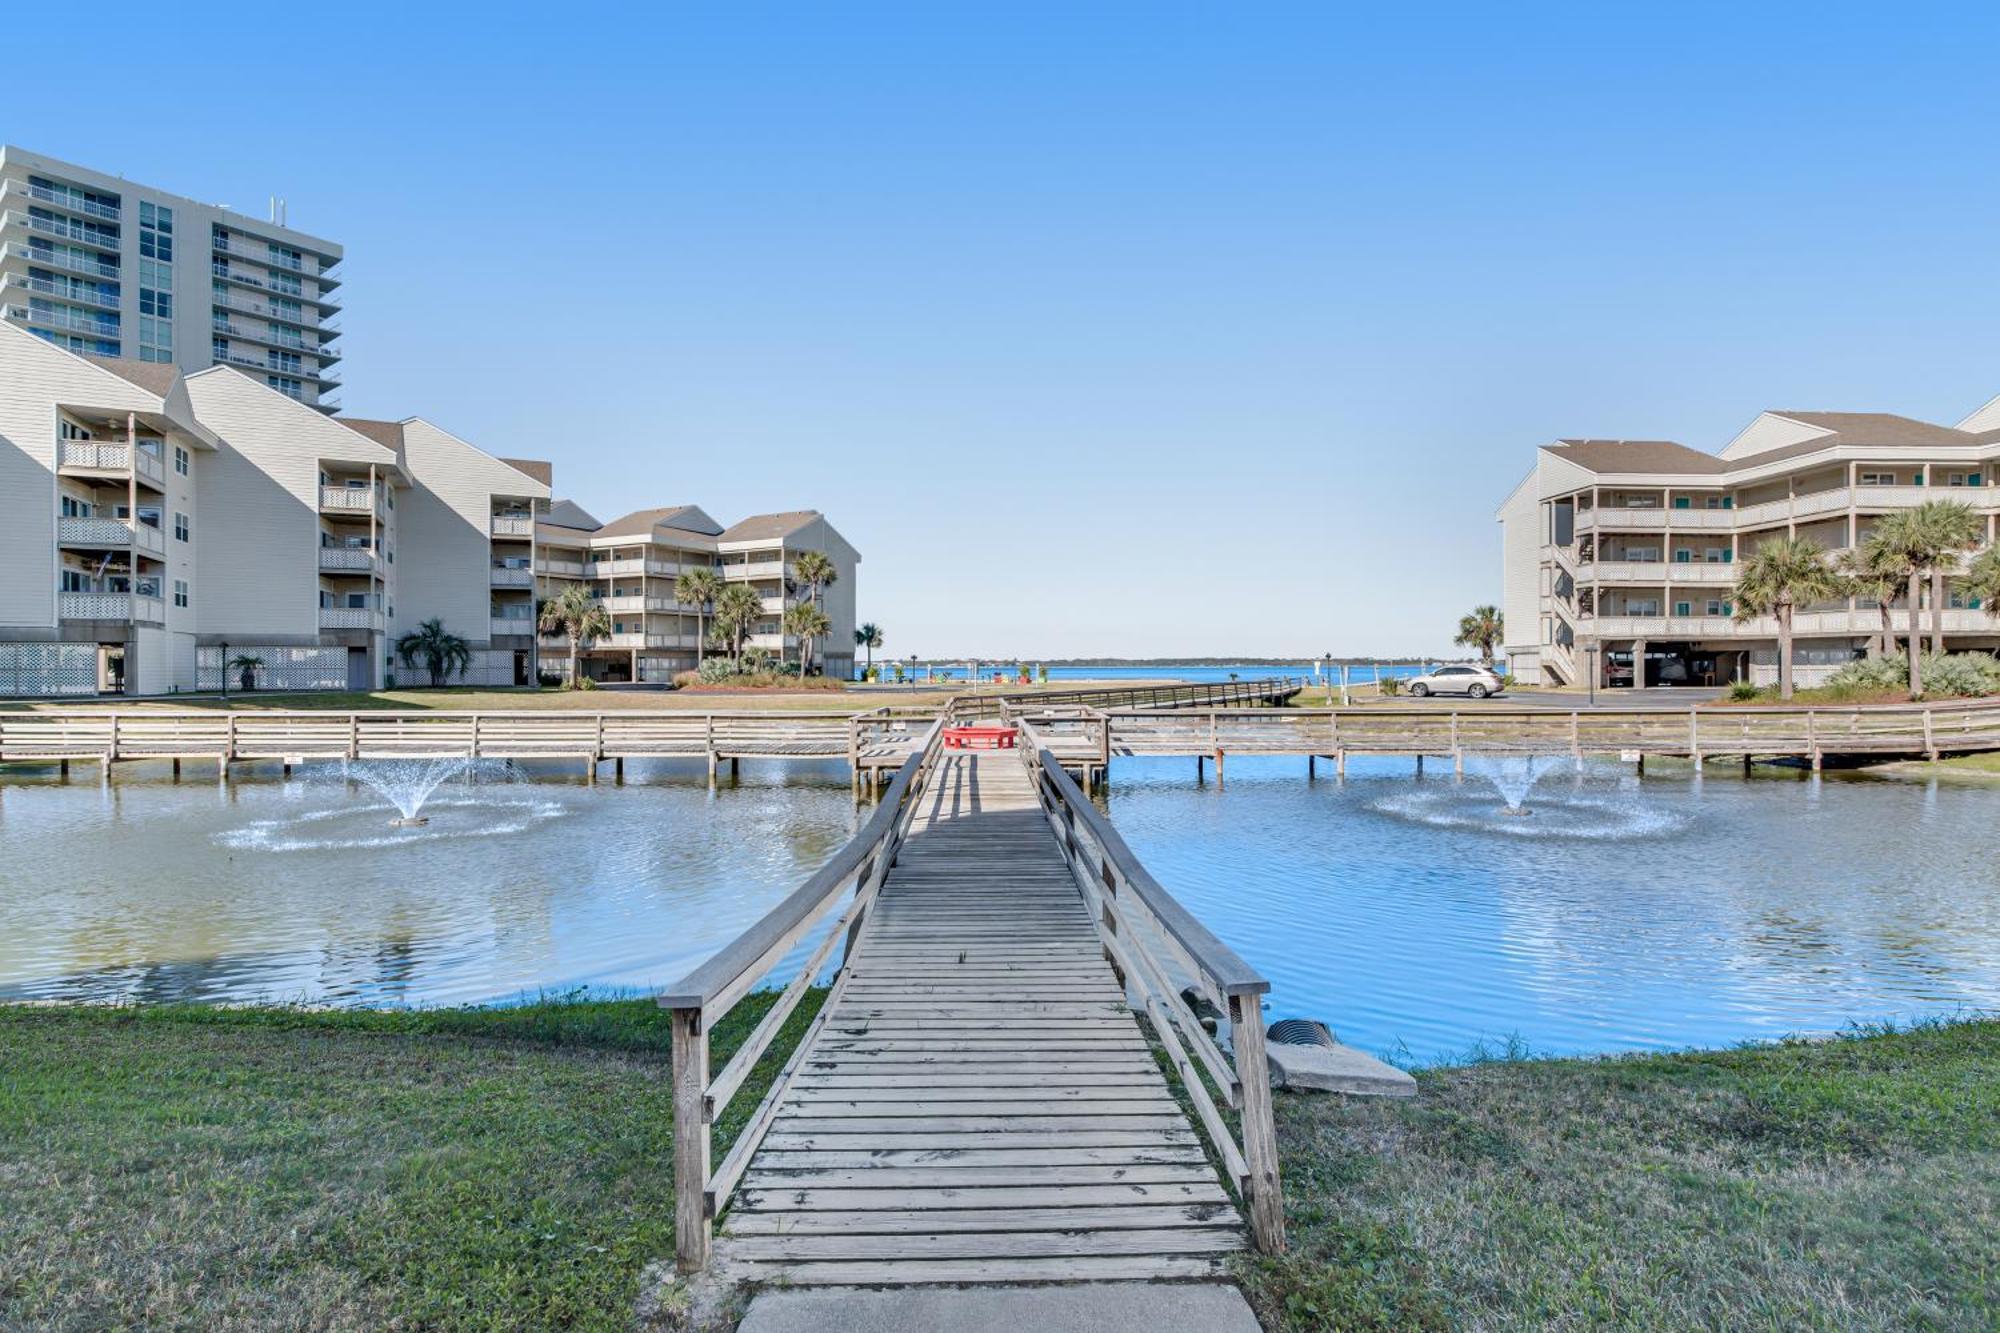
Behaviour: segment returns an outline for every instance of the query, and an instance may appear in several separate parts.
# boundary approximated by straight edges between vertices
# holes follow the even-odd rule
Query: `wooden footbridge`
[[[1244,1245],[1283,1247],[1282,1210],[1260,1001],[1269,984],[1183,910],[1148,874],[1028,725],[1017,750],[947,751],[937,721],[906,760],[862,833],[761,922],[659,998],[673,1012],[678,1258],[685,1271],[715,1265],[731,1278],[799,1284],[898,1284],[1211,1277]],[[728,1153],[713,1158],[712,1129],[836,952],[840,958],[824,1003]],[[742,997],[803,950],[806,956],[755,1030],[720,1071],[709,1068],[709,1032]],[[1187,986],[1228,1017],[1226,1048],[1182,1001]],[[1193,1120],[1164,1076],[1134,1013],[1146,1017]]]

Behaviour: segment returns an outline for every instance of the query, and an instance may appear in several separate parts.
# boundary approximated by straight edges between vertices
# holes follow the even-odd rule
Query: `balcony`
[[[10,179],[5,183],[8,194],[20,194],[34,200],[99,220],[120,222],[123,210],[118,206],[87,198],[81,193],[66,189],[41,185],[18,179]]]
[[[64,593],[59,594],[58,612],[61,619],[67,621],[102,621],[152,623],[165,623],[165,602],[156,596],[115,593]]]
[[[380,517],[384,513],[379,489],[362,486],[351,487],[332,485],[321,485],[319,507],[321,512],[346,516],[368,516],[371,512]]]
[[[340,330],[339,319],[322,319],[315,313],[309,313],[302,309],[294,311],[253,301],[211,297],[212,308],[238,313],[269,321],[290,324],[305,330],[330,335]]]
[[[376,569],[376,561],[370,549],[340,546],[320,546],[318,565],[320,571],[339,574],[370,574]]]
[[[695,614],[694,608],[684,607],[669,596],[657,596],[622,595],[598,599],[606,610],[614,612],[647,612],[665,614]]]
[[[93,229],[86,229],[83,225],[35,217],[23,212],[14,211],[7,214],[8,220],[24,226],[31,231],[70,243],[86,245],[116,254],[120,249],[120,237],[108,236]]]
[[[723,565],[721,571],[725,579],[732,581],[777,578],[783,577],[786,570],[785,563],[779,559]]]
[[[529,538],[533,537],[534,523],[532,516],[492,515],[490,522],[490,531],[492,536]]]
[[[490,587],[527,588],[533,586],[534,576],[532,571],[524,567],[496,567],[490,570]]]
[[[322,630],[364,630],[377,633],[383,632],[385,628],[384,615],[381,611],[365,608],[321,607],[319,611],[319,625]]]
[[[135,524],[129,520],[113,518],[63,516],[58,520],[58,543],[64,545],[103,547],[126,547],[135,545],[143,552],[164,554],[164,536],[159,528],[143,523]]]
[[[253,330],[231,322],[226,316],[213,315],[211,322],[212,331],[236,339],[316,358],[324,367],[340,360],[342,355],[330,345],[304,338],[288,330]],[[254,360],[231,356],[224,358],[232,363],[280,373],[311,377],[313,372],[305,369],[293,370]]]
[[[116,318],[107,318],[84,311],[65,308],[38,308],[30,306],[10,305],[4,308],[8,318],[24,321],[34,325],[59,329],[95,337],[115,340],[121,338],[121,328]]]
[[[1708,561],[1627,561],[1603,560],[1578,566],[1579,577],[1601,583],[1657,585],[1668,583],[1719,586],[1734,585],[1737,567],[1732,563]]]
[[[532,616],[493,616],[490,621],[489,633],[491,637],[533,637],[536,631],[536,622]]]
[[[129,444],[97,441],[63,440],[59,442],[58,469],[64,473],[97,475],[108,474],[124,475],[132,470],[133,448]],[[137,476],[160,487],[164,485],[164,466],[158,454],[140,448],[137,452]]]
[[[94,288],[20,274],[9,274],[6,285],[55,298],[80,303],[115,312],[120,309],[120,296],[116,293],[107,293]]]
[[[0,245],[0,264],[15,262],[59,269],[93,278],[122,279],[122,272],[119,265],[72,256],[52,250],[39,249],[15,241]]]
[[[536,558],[534,569],[537,574],[565,577],[580,578],[585,576],[586,564],[579,560]]]

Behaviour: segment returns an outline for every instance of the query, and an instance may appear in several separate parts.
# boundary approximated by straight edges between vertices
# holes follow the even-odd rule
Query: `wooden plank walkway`
[[[1016,753],[952,753],[945,757],[827,1003],[828,1012],[746,1173],[716,1242],[716,1262],[734,1279],[801,1284],[888,1284],[1215,1277],[1244,1240],[1241,1219],[1148,1050]]]

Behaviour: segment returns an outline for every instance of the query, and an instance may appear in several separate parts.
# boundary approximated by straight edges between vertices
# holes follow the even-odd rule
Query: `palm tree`
[[[611,619],[600,603],[584,584],[570,584],[554,597],[542,602],[538,618],[542,633],[565,635],[569,645],[569,685],[574,689],[580,678],[580,652],[592,642],[613,632]]]
[[[854,631],[855,644],[866,649],[866,673],[872,673],[872,652],[883,645],[883,635],[880,627],[873,623],[865,623]]]
[[[805,586],[814,605],[820,605],[823,588],[837,581],[838,573],[834,563],[824,553],[814,550],[802,550],[793,558],[793,570],[798,581]]]
[[[1484,664],[1490,666],[1494,660],[1494,647],[1503,637],[1503,617],[1499,609],[1491,605],[1480,605],[1460,620],[1454,643],[1460,646],[1477,647]]]
[[[1879,654],[1886,657],[1895,651],[1895,637],[1891,608],[1903,585],[1904,572],[1893,549],[1871,532],[1857,548],[1844,552],[1839,561],[1839,567],[1854,595],[1874,599],[1880,618]]]
[[[743,642],[763,614],[762,598],[749,583],[728,583],[714,600],[715,632],[729,644],[732,668],[740,671]]]
[[[1931,536],[1918,521],[1918,510],[1895,511],[1878,521],[1870,535],[1870,541],[1879,543],[1888,566],[1895,569],[1906,584],[1908,608],[1908,631],[1906,643],[1909,694],[1914,698],[1922,694],[1920,609],[1924,574],[1936,558],[1931,546]]]
[[[1953,501],[1928,501],[1914,511],[1916,524],[1926,534],[1932,557],[1929,567],[1931,590],[1931,650],[1941,655],[1944,651],[1944,612],[1946,601],[1947,567],[1956,564],[1959,556],[1977,549],[1983,541],[1985,529],[1984,518],[1968,505]]]
[[[831,631],[831,622],[824,612],[811,603],[800,603],[787,609],[783,617],[784,631],[800,640],[800,674],[802,679],[809,671],[814,641],[821,635]]]
[[[723,588],[723,581],[713,569],[696,568],[683,571],[675,579],[673,586],[673,598],[682,605],[695,607],[697,614],[697,668],[700,662],[701,649],[706,643],[706,618]]]
[[[241,654],[229,659],[226,666],[240,671],[240,686],[244,692],[253,692],[256,686],[256,673],[266,665],[262,656]],[[227,687],[225,678],[225,695]]]
[[[1735,618],[1744,619],[1769,614],[1776,620],[1780,697],[1787,700],[1793,698],[1792,626],[1797,605],[1841,596],[1845,589],[1844,579],[1825,561],[1822,548],[1806,538],[1791,537],[1766,540],[1740,568],[1734,590]]]
[[[1969,565],[1961,586],[1970,601],[1977,601],[1986,611],[1989,616],[2000,616],[2000,546],[1991,546],[1980,552]]]
[[[420,658],[423,662],[433,688],[442,688],[447,675],[455,673],[462,678],[469,668],[472,656],[470,645],[465,639],[447,631],[439,617],[423,620],[416,629],[399,637],[394,649],[406,667],[414,670]]]

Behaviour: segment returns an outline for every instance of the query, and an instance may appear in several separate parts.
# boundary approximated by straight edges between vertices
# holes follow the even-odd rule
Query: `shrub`
[[[1923,653],[1921,660],[1925,696],[1932,698],[1974,697],[2000,692],[2000,661],[1985,653],[1966,652],[1953,654]],[[1877,655],[1847,663],[1828,678],[1825,689],[1852,693],[1893,692],[1906,689],[1908,681],[1906,657]]]
[[[1729,686],[1728,697],[1731,701],[1740,702],[1754,701],[1760,697],[1761,688],[1751,680],[1737,680]]]
[[[701,663],[697,676],[699,682],[707,684],[720,684],[730,680],[737,674],[728,659],[710,658]]]
[[[537,673],[537,683],[546,688],[553,688],[561,686],[564,682],[564,677],[560,672],[542,671]]]
[[[699,683],[701,679],[700,673],[695,670],[685,670],[674,674],[672,681],[675,688],[684,688]]]
[[[599,687],[596,680],[585,675],[580,675],[573,688],[584,691],[594,691]]]
[[[1393,676],[1385,676],[1380,679],[1380,693],[1385,697],[1393,697],[1401,694],[1402,682],[1400,678]]]

